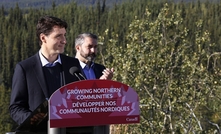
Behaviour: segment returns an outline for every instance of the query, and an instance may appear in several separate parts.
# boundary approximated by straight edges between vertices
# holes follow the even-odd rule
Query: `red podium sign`
[[[137,94],[134,89],[122,83],[114,81],[108,80],[84,80],[82,81],[74,82],[66,85],[60,88],[55,92],[53,94],[49,100],[49,112],[50,128],[58,128],[78,126],[91,126],[113,124],[123,124],[138,123],[140,122],[140,118],[139,99]]]

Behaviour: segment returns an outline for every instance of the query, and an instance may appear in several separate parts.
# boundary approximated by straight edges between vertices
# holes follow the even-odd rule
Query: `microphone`
[[[74,75],[79,79],[77,80],[86,80],[86,78],[82,75],[80,70],[78,69],[80,68],[78,68],[74,66],[75,67],[71,67],[69,70],[69,72],[73,75]],[[79,76],[80,76],[80,77],[79,78]],[[82,79],[82,78],[83,78],[84,79]]]

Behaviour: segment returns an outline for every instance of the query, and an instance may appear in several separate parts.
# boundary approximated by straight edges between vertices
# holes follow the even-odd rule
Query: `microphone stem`
[[[81,80],[79,76],[75,73],[74,73],[76,77],[77,77],[79,81]]]
[[[79,74],[85,81],[86,79],[80,72]]]

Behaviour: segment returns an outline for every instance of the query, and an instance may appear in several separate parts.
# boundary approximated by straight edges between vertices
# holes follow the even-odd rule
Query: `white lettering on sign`
[[[97,88],[95,89],[71,89],[67,90],[67,94],[71,95],[72,94],[78,95],[81,94],[102,94],[111,93],[109,94],[114,93],[119,93],[121,90],[121,88]]]

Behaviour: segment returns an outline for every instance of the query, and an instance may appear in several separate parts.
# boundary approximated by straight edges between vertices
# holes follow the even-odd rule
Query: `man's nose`
[[[64,37],[62,41],[60,41],[64,44],[68,43],[67,42],[66,38]]]
[[[95,52],[95,48],[93,46],[91,49],[91,52]]]

